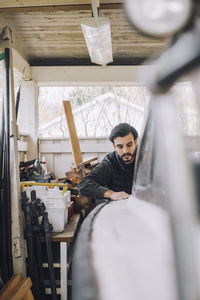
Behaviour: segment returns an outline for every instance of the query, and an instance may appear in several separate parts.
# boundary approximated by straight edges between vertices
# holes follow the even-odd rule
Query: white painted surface
[[[61,300],[67,300],[67,291],[68,287],[67,274],[67,242],[60,242],[60,254],[61,272],[61,280],[60,278],[61,284]]]
[[[90,139],[86,139],[82,138],[84,139],[79,139],[81,151],[83,154],[86,153],[104,153],[108,152],[113,151],[113,148],[111,142],[106,139],[99,139],[101,138],[96,139],[92,138]],[[57,139],[47,141],[40,139],[40,153],[71,153],[72,149],[71,147],[70,140],[68,139],[57,140]]]
[[[26,132],[29,136],[28,151],[27,156],[28,160],[30,160],[38,157],[38,106],[37,101],[38,87],[36,82],[32,81],[22,81],[21,94],[21,98],[19,106],[18,117],[19,132]]]
[[[46,67],[31,67],[32,79],[38,82],[39,86],[72,86],[77,85],[81,86],[96,85],[114,85],[131,85],[138,84],[138,72],[141,67],[139,66],[108,66],[104,67],[94,66],[66,66],[55,67],[48,66]]]
[[[40,157],[45,156],[46,160],[47,167],[49,172],[54,172],[56,177],[56,178],[60,178],[65,177],[65,172],[71,171],[71,166],[73,162],[72,148],[71,147],[70,140],[66,138],[56,138],[52,139],[48,138],[41,138],[39,141],[39,147]],[[97,157],[100,162],[106,154],[113,151],[113,147],[110,141],[106,138],[82,138],[79,139],[81,151],[83,157],[83,161],[93,157]]]
[[[73,161],[72,151],[69,139],[65,138],[39,138],[39,149],[40,157],[45,156],[48,170],[50,172],[54,172],[57,178],[65,177],[65,172],[70,171],[71,169],[71,165]],[[97,157],[100,162],[106,154],[113,151],[113,146],[106,136],[105,138],[81,138],[79,139],[81,151],[83,156],[83,161],[93,157]],[[200,146],[200,137],[185,137],[185,147],[188,152],[193,151],[198,151]],[[28,149],[30,149],[30,145],[28,145]]]
[[[28,147],[27,142],[18,140],[18,151],[22,152],[26,151],[27,153]]]
[[[140,200],[130,197],[129,199],[120,201],[115,201],[103,208],[95,218],[92,234],[91,247],[92,250],[93,264],[100,292],[100,300],[159,300],[176,300],[176,284],[171,239],[167,214],[162,209]]]
[[[141,85],[141,81],[138,77],[143,77],[142,72],[146,73],[147,69],[150,73],[152,67],[150,64],[145,66],[108,66],[104,67],[98,66],[54,66],[32,67],[31,68],[32,79],[38,82],[38,86],[90,86],[94,85],[98,86],[109,85],[123,86],[136,85]],[[181,81],[191,81],[190,76],[179,79]]]
[[[15,70],[17,70],[23,79],[27,79],[31,78],[31,71],[29,63],[25,60],[23,56],[14,48],[12,48],[13,58],[13,62]]]

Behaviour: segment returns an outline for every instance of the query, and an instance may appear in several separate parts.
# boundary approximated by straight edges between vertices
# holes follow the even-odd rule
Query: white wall
[[[71,165],[73,162],[72,150],[69,139],[55,138],[50,139],[50,138],[45,139],[44,137],[39,140],[39,146],[40,158],[45,155],[47,167],[49,172],[55,172],[56,178],[60,178],[65,177],[65,172],[71,171]],[[79,139],[81,151],[83,157],[83,161],[93,157],[97,157],[100,162],[105,155],[113,150],[112,143],[106,138],[82,138]]]
[[[66,138],[65,139],[61,138],[40,138],[39,142],[39,146],[40,158],[45,155],[48,171],[51,172],[55,172],[56,178],[60,178],[65,177],[65,172],[70,171],[71,169],[71,164],[73,163],[72,148],[71,150],[70,140]],[[106,154],[113,151],[113,147],[111,142],[106,138],[83,138],[79,139],[81,151],[83,156],[83,161],[93,157],[97,157],[100,162]],[[187,152],[195,151],[199,151],[200,147],[200,137],[195,137],[191,136],[189,137],[185,137],[185,142]]]
[[[28,145],[28,154],[27,156],[28,160],[34,159],[34,158],[38,157],[38,103],[37,99],[38,93],[38,86],[36,82],[32,81],[22,81],[21,92],[21,98],[19,106],[18,119],[17,124],[18,122],[19,130],[20,132],[28,134],[29,138]]]

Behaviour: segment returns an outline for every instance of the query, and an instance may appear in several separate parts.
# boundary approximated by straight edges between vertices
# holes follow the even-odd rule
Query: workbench
[[[67,225],[65,227],[64,232],[60,233],[53,233],[51,234],[51,238],[52,242],[59,242],[60,244],[60,276],[61,300],[67,300],[67,290],[68,286],[67,269],[67,262],[68,264],[67,257],[67,249],[68,243],[70,243],[74,241],[75,236],[80,219],[80,214],[74,214]]]

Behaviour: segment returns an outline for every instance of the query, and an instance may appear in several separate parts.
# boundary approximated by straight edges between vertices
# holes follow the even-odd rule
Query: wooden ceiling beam
[[[41,7],[50,6],[57,6],[74,5],[78,5],[91,4],[91,0],[1,0],[0,3],[0,8],[14,8],[33,7],[38,7],[43,6]],[[95,0],[97,1],[97,5],[98,7],[98,3],[103,4],[110,4],[123,3],[123,0]]]
[[[80,5],[64,5],[44,6],[39,6],[19,7],[14,7],[2,8],[0,4],[0,13],[4,13],[4,14],[8,13],[33,12],[42,12],[46,11],[51,12],[60,11],[64,11],[68,12],[68,11],[87,10],[91,10],[91,4],[84,4]],[[106,4],[101,4],[98,8],[99,10],[110,9],[121,9],[123,8],[123,4],[119,3],[112,3],[114,4],[104,3]]]

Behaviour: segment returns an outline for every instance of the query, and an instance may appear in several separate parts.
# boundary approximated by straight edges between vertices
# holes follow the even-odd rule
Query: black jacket
[[[134,162],[129,165],[124,164],[123,160],[122,160],[115,151],[113,153],[107,154],[103,160],[98,166],[93,169],[91,173],[86,176],[79,184],[78,187],[80,194],[86,197],[94,199],[102,199],[103,195],[106,190],[110,189],[116,192],[123,191],[131,195],[132,190],[133,178],[134,166]]]

